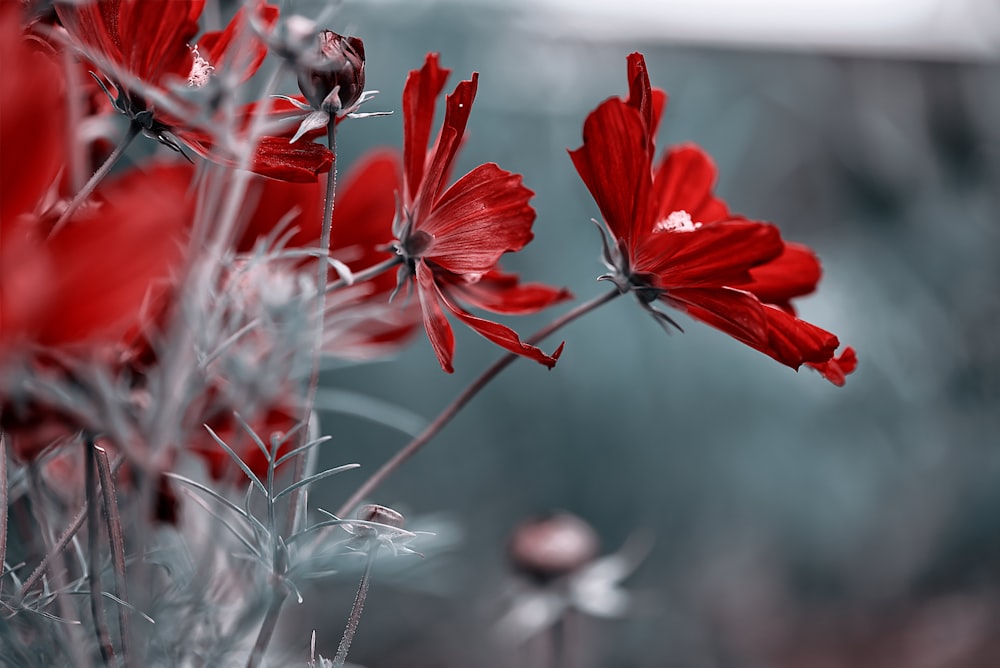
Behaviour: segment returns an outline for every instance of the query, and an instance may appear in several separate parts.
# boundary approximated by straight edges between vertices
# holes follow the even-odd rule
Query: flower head
[[[633,292],[641,305],[663,324],[676,325],[670,317],[653,306],[660,301],[726,333],[790,367],[811,366],[839,386],[857,364],[853,349],[848,348],[837,358],[838,337],[795,316],[789,300],[814,291],[821,272],[817,258],[807,247],[784,242],[775,226],[734,215],[712,191],[717,171],[709,156],[693,145],[670,148],[654,170],[655,133],[666,101],[665,93],[651,88],[643,56],[635,52],[628,57],[629,98],[609,98],[585,119],[583,147],[570,152],[573,163],[601,210],[609,236],[605,241],[605,261],[611,272],[602,278],[613,281],[622,292]]]
[[[482,336],[513,353],[530,358],[552,368],[560,351],[550,356],[534,346],[522,342],[516,332],[500,324],[474,316],[459,305],[459,300],[496,313],[532,313],[569,297],[568,292],[539,285],[520,285],[515,277],[500,273],[498,263],[502,254],[521,250],[531,239],[535,212],[528,202],[534,193],[523,185],[521,177],[490,163],[478,166],[446,189],[451,169],[464,135],[477,87],[478,75],[460,83],[447,98],[444,124],[431,149],[427,150],[436,102],[450,71],[439,67],[437,54],[429,54],[422,69],[410,72],[403,93],[404,136],[403,181],[400,210],[395,225],[395,248],[405,263],[400,272],[399,285],[415,285],[427,334],[443,369],[451,373],[455,337],[444,314],[444,308]]]

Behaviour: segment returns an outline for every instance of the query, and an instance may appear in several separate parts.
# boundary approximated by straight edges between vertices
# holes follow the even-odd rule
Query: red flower
[[[55,4],[58,17],[72,37],[79,42],[85,53],[113,82],[118,91],[115,108],[140,125],[145,133],[176,150],[180,149],[169,135],[175,136],[205,158],[227,161],[216,149],[210,133],[156,106],[156,98],[171,98],[175,106],[185,106],[181,100],[170,96],[169,86],[171,82],[200,88],[222,72],[231,72],[238,81],[246,81],[257,71],[267,52],[264,42],[250,35],[245,9],[239,10],[224,30],[206,33],[196,42],[204,0],[94,0],[90,2],[62,2]],[[318,144],[291,145],[281,138],[264,138],[252,165],[254,171],[272,177],[298,181],[315,180],[317,174],[329,170],[333,160],[329,150]],[[262,25],[270,28],[277,20],[279,8],[260,2],[253,9]],[[187,115],[194,117],[198,112],[192,109]]]
[[[574,165],[599,206],[611,237],[605,248],[605,260],[612,272],[608,276],[622,292],[632,291],[642,305],[662,323],[676,324],[665,314],[652,307],[657,300],[713,326],[790,367],[811,366],[839,386],[857,364],[851,348],[834,358],[839,342],[835,335],[795,317],[789,300],[813,291],[821,273],[818,261],[808,248],[783,242],[777,227],[731,214],[724,202],[713,194],[716,171],[709,157],[694,145],[671,148],[654,171],[653,166],[655,134],[666,99],[664,92],[651,89],[643,56],[635,52],[628,57],[629,99],[610,98],[596,108],[584,122],[584,146],[570,153]]]
[[[471,80],[462,81],[447,98],[444,124],[431,150],[427,149],[436,101],[450,71],[439,66],[437,54],[429,54],[422,69],[409,74],[403,93],[404,139],[404,186],[401,196],[401,211],[395,226],[397,241],[393,244],[406,263],[400,272],[399,283],[415,284],[427,335],[444,371],[451,373],[455,338],[441,305],[482,336],[513,353],[533,359],[552,368],[562,347],[551,356],[520,340],[516,332],[500,324],[477,317],[458,305],[458,300],[496,313],[532,313],[569,297],[569,292],[538,285],[519,286],[516,277],[500,274],[497,267],[501,254],[520,250],[534,237],[531,228],[536,214],[528,202],[534,193],[522,185],[521,177],[503,170],[493,163],[478,166],[445,190],[451,168],[462,141],[476,91],[478,75],[474,73]]]

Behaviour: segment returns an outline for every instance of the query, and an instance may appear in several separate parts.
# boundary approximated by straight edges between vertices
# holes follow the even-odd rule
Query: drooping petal
[[[744,343],[759,350],[768,346],[768,322],[761,303],[747,292],[724,288],[685,288],[672,290],[665,294],[661,299],[672,306],[687,313],[692,317],[716,328]]]
[[[516,274],[506,273],[494,269],[477,281],[470,282],[457,277],[455,281],[449,282],[447,290],[457,301],[495,313],[514,315],[524,315],[534,313],[553,305],[572,298],[572,294],[568,290],[537,283],[522,284]]]
[[[579,149],[569,152],[577,171],[594,198],[611,232],[631,250],[642,232],[652,229],[652,222],[648,217],[649,192],[652,186],[651,157],[646,148],[646,132],[640,112],[616,97],[600,104],[586,119],[583,132],[584,143]]]
[[[466,127],[476,93],[479,74],[473,73],[471,79],[459,83],[454,92],[446,97],[446,110],[444,122],[435,144],[430,153],[424,174],[412,206],[412,216],[418,223],[417,229],[424,229],[418,225],[437,204],[437,199],[444,187],[456,155],[464,138]]]
[[[405,195],[408,203],[414,202],[423,179],[431,128],[433,122],[437,97],[442,91],[450,70],[440,67],[438,53],[428,53],[422,68],[409,73],[404,89],[402,103],[404,131],[404,167]]]
[[[298,142],[292,145],[284,137],[263,137],[257,145],[255,156],[251,165],[251,170],[258,174],[276,179],[300,183],[316,181],[320,174],[329,172],[333,165],[334,159],[333,153],[326,147],[314,142]]]
[[[511,353],[531,359],[544,365],[550,369],[554,367],[563,349],[563,344],[559,345],[552,355],[548,355],[538,348],[522,341],[515,331],[505,326],[482,318],[474,316],[455,304],[435,285],[439,297],[448,309],[464,323],[480,335]]]
[[[717,174],[716,168],[711,158],[697,146],[690,144],[671,148],[665,154],[655,173],[652,198],[654,211],[653,221],[664,221],[672,212],[683,211],[690,215],[693,222],[707,224],[729,218],[728,208],[722,200],[714,196],[713,189]]]
[[[534,237],[531,228],[536,214],[528,202],[535,193],[523,186],[521,176],[501,169],[493,163],[478,166],[453,184],[439,201],[436,207],[415,228],[432,235],[433,241],[423,256],[453,273],[483,274],[492,269],[503,253],[520,250]]]
[[[447,373],[453,373],[454,369],[452,363],[454,352],[454,333],[441,308],[442,297],[436,285],[432,270],[422,261],[416,261],[416,267],[417,291],[422,312],[424,325],[428,338],[442,368]]]
[[[751,292],[764,303],[776,305],[794,316],[795,312],[790,299],[809,294],[815,290],[822,273],[819,261],[812,249],[800,244],[786,243],[782,254],[769,262],[750,269],[751,280],[743,283],[735,283],[730,286]]]
[[[678,287],[719,287],[748,282],[750,270],[777,257],[782,251],[784,246],[777,228],[770,224],[748,221],[731,221],[707,225],[691,231],[682,232],[664,231],[647,236],[636,253],[635,270],[656,275],[656,287],[667,289]]]
[[[852,347],[846,347],[839,357],[832,357],[829,361],[821,363],[814,363],[810,362],[805,365],[818,371],[825,378],[838,387],[842,387],[846,382],[846,376],[852,373],[856,370],[858,361],[855,351]]]
[[[839,345],[839,341],[835,335],[812,324],[799,319],[776,307],[765,305],[764,309],[768,323],[768,343],[766,347],[758,349],[780,362],[796,369],[803,363],[824,364],[830,361]]]

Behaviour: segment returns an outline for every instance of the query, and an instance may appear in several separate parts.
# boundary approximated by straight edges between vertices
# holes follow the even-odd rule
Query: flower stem
[[[141,124],[132,120],[126,133],[110,155],[75,196],[60,216],[53,227],[53,233],[62,226],[91,194],[124,154],[128,147],[141,131]]]
[[[368,554],[366,563],[352,607],[347,624],[336,654],[333,660],[333,668],[341,668],[345,665],[348,654],[359,624],[370,584],[371,571],[379,548],[378,542],[373,541]]]
[[[7,462],[6,441],[4,432],[0,430],[0,573],[3,573],[5,565],[6,553],[8,498]],[[3,583],[0,579],[0,592],[2,592]]]
[[[423,431],[400,450],[365,481],[349,499],[341,506],[336,515],[344,518],[364,499],[399,467],[419,450],[450,422],[458,412],[502,371],[520,356],[509,352],[488,368],[458,395]],[[526,340],[531,344],[537,344],[567,325],[586,314],[611,301],[622,293],[616,289],[580,305],[561,316]]]
[[[303,408],[302,419],[306,427],[312,417],[319,382],[321,350],[323,345],[327,287],[329,270],[330,245],[332,233],[332,220],[334,211],[337,171],[336,130],[336,122],[332,118],[327,126],[327,145],[333,156],[333,164],[327,178],[318,260],[315,334],[312,353],[312,361]],[[286,525],[290,534],[295,532],[295,518],[300,515],[298,506],[301,498],[301,488],[297,488],[291,493],[288,504],[288,517]],[[294,458],[293,483],[302,479],[306,462],[305,453],[301,453]],[[305,445],[309,439],[309,428],[303,428],[299,446]]]
[[[95,445],[91,451],[96,463],[100,482],[111,549],[111,557],[115,578],[115,593],[118,599],[128,602],[124,540],[122,526],[110,463],[105,448]],[[131,632],[128,606],[118,604],[118,610],[123,666],[127,668],[132,665],[130,646]]]
[[[87,503],[88,579],[90,595],[90,605],[94,627],[103,660],[106,665],[116,665],[115,654],[104,614],[101,583],[101,566],[102,562],[99,543],[100,525],[97,492],[97,477],[95,452],[96,444],[91,436],[87,435],[83,440],[85,452],[85,480]]]
[[[360,272],[353,274],[351,283],[355,284],[363,282],[375,277],[396,266],[402,264],[403,260],[402,256],[394,256],[382,262],[372,266]],[[342,278],[340,278],[335,281],[329,283],[326,287],[326,292],[330,292],[348,285],[348,281]]]
[[[277,586],[273,590],[271,598],[255,643],[250,656],[246,664],[247,668],[256,668],[260,666],[272,637],[278,621],[284,601],[287,596],[287,591]]]

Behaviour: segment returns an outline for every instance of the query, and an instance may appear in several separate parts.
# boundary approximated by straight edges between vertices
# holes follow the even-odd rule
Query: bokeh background
[[[817,3],[812,14],[781,2],[691,3],[478,2],[346,2],[331,15],[328,27],[364,38],[369,86],[382,91],[370,107],[397,110],[405,74],[434,50],[453,71],[448,90],[474,70],[481,73],[479,91],[456,175],[486,161],[523,174],[538,211],[535,242],[504,264],[529,279],[567,286],[583,301],[601,292],[598,236],[589,219],[600,215],[565,153],[580,144],[583,119],[603,99],[626,91],[625,55],[644,51],[653,82],[671,95],[658,145],[695,141],[715,156],[720,172],[718,191],[739,213],[780,224],[786,238],[812,245],[824,260],[825,276],[818,294],[800,303],[804,315],[858,349],[860,368],[840,390],[806,369],[798,374],[708,328],[678,317],[687,333],[669,337],[630,300],[622,299],[565,330],[566,351],[554,371],[519,362],[488,388],[431,445],[387,482],[373,500],[404,510],[413,526],[439,532],[416,546],[429,556],[379,563],[351,660],[369,667],[544,665],[531,651],[502,644],[491,631],[508,608],[513,576],[504,556],[510,531],[522,518],[558,508],[592,522],[607,553],[634,535],[653,536],[652,550],[625,586],[637,596],[626,619],[587,623],[576,648],[578,666],[970,667],[1000,666],[1000,72],[1000,6],[994,1],[894,3]],[[341,409],[370,395],[400,408],[373,410],[402,425],[432,417],[499,353],[467,331],[457,331],[456,373],[442,374],[423,336],[395,362],[327,370],[323,405]],[[322,426],[335,440],[323,450],[322,465],[361,462],[362,472],[339,476],[313,493],[313,503],[331,509],[408,439],[394,429],[327,409]],[[315,627],[321,654],[333,655],[357,582],[347,572],[315,586],[281,633],[300,658]],[[339,135],[342,168],[374,145],[401,145],[401,116],[345,122]],[[513,323],[526,335],[561,311]],[[318,5],[296,2],[291,7],[309,16]]]

